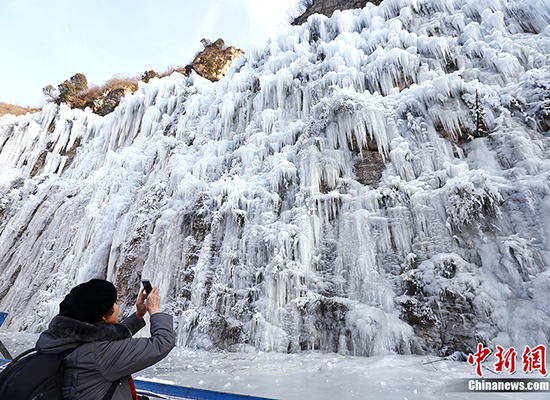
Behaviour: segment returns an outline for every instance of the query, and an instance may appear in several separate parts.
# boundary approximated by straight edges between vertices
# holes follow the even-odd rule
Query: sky
[[[296,8],[297,0],[118,0],[89,0],[85,1],[65,0],[0,0],[0,101],[23,106],[39,106],[46,100],[41,89],[50,84],[56,86],[77,73],[85,74],[89,84],[102,84],[116,73],[132,77],[151,69],[161,72],[171,66],[184,66],[191,62],[195,54],[201,49],[200,40],[206,38],[212,41],[222,37],[226,44],[246,50],[253,41],[265,42],[288,24],[288,16]]]

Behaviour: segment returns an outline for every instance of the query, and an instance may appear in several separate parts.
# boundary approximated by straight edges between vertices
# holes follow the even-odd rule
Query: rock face
[[[242,55],[245,52],[232,46],[226,46],[224,40],[220,38],[213,43],[206,39],[201,40],[205,49],[198,53],[193,62],[185,68],[189,73],[191,69],[195,70],[201,76],[212,81],[218,81],[226,75],[232,63]]]
[[[300,25],[306,22],[309,16],[318,13],[330,17],[335,10],[343,10],[363,8],[369,2],[379,6],[382,0],[374,0],[370,1],[366,0],[313,0],[304,13],[295,19],[292,23],[292,25]]]
[[[128,94],[134,93],[137,89],[137,85],[125,85],[125,86],[109,89],[101,93],[99,97],[96,98],[92,101],[87,103],[86,106],[89,106],[93,112],[99,115],[104,116],[111,113],[117,107],[120,102],[122,98]]]

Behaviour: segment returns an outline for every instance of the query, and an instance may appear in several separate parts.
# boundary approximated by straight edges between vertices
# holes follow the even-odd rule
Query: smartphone
[[[151,294],[150,293],[152,290],[152,286],[149,280],[147,279],[143,279],[142,282],[143,286],[145,289],[147,294]]]

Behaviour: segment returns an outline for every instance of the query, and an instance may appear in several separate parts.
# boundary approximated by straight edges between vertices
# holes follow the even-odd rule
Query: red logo
[[[498,351],[495,355],[498,360],[495,364],[495,372],[502,373],[504,368],[508,370],[510,374],[515,373],[516,369],[516,359],[517,353],[513,347],[509,348],[505,353],[503,348],[500,346],[496,346]]]
[[[530,373],[537,369],[543,376],[546,376],[547,372],[545,364],[546,364],[546,355],[545,357],[546,350],[545,346],[541,345],[531,349],[527,345],[522,357],[523,363],[523,367],[522,371],[525,373]]]
[[[485,347],[480,343],[478,343],[478,351],[472,355],[471,353],[468,358],[468,363],[472,365],[477,364],[476,373],[478,376],[482,377],[481,363],[488,357],[491,352],[491,350],[487,348],[483,348]]]
[[[522,356],[522,373],[531,373],[537,370],[543,376],[547,376],[546,363],[546,348],[543,344],[531,349],[529,346],[526,346]],[[501,373],[506,369],[511,374],[516,373],[516,361],[517,353],[514,347],[511,347],[506,350],[500,346],[496,346],[497,350],[495,354],[497,360],[494,366],[494,372]],[[467,360],[470,365],[476,365],[476,374],[482,378],[482,364],[491,353],[491,349],[484,347],[480,342],[477,347],[477,352],[469,355]]]

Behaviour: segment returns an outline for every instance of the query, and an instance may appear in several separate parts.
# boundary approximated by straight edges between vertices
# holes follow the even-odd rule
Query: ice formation
[[[285,29],[267,43],[252,45],[220,82],[212,83],[192,74],[188,79],[179,73],[144,84],[107,117],[51,104],[38,114],[1,118],[0,136],[0,310],[9,312],[8,330],[40,332],[57,312],[59,303],[72,286],[93,277],[104,277],[118,284],[122,311],[129,312],[143,276],[160,286],[166,309],[175,315],[179,345],[197,348],[238,350],[244,346],[281,352],[317,349],[344,354],[367,355],[472,351],[477,343],[502,346],[547,345],[550,328],[550,135],[550,3],[537,0],[385,0],[379,7],[369,4],[362,10],[335,12],[331,19],[313,14],[304,25]]]

